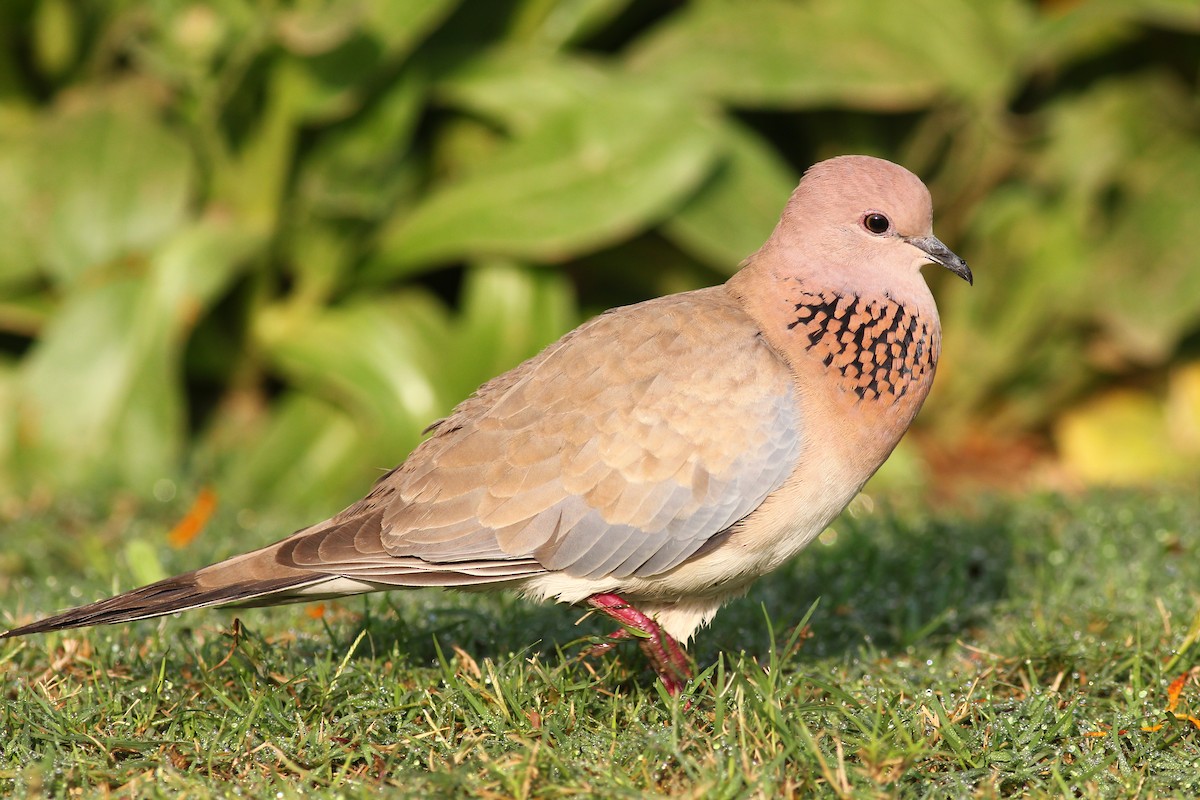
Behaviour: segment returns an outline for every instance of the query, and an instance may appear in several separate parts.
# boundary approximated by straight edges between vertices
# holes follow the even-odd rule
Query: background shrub
[[[895,479],[920,482],[929,454],[1012,452],[1015,440],[1053,446],[1076,475],[1104,480],[1194,475],[1200,460],[1200,265],[1193,240],[1200,187],[1200,7],[1192,0],[1092,0],[1088,2],[931,0],[886,4],[865,0],[718,2],[361,0],[355,3],[145,2],[44,0],[0,5],[0,479],[10,503],[87,486],[126,488],[150,497],[213,482],[224,502],[309,517],[337,509],[418,442],[423,428],[481,383],[605,307],[720,282],[765,238],[804,167],[840,152],[867,152],[902,162],[927,179],[935,198],[938,233],[977,268],[974,290],[932,273],[946,328],[941,376]]]

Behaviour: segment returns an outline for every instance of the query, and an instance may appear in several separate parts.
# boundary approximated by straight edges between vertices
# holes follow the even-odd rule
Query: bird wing
[[[324,524],[290,539],[277,557],[284,564],[388,585],[453,585],[510,580],[555,570],[583,578],[650,576],[666,572],[691,557],[752,511],[793,472],[800,453],[801,432],[790,369],[762,338],[757,327],[722,286],[613,310],[582,326],[523,365],[489,382],[444,420],[406,462],[383,478],[366,498]]]

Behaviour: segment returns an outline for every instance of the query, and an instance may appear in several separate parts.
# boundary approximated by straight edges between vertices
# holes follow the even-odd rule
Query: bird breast
[[[930,320],[889,297],[869,300],[853,294],[843,294],[828,290],[811,290],[797,286],[789,300],[795,316],[786,326],[793,336],[801,337],[799,346],[809,358],[818,360],[826,372],[834,373],[836,388],[865,403],[910,406],[902,401],[911,393],[918,406],[929,389],[935,368],[939,340],[936,319]]]

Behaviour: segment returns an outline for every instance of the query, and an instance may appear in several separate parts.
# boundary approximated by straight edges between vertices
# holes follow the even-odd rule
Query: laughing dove
[[[219,604],[263,605],[400,588],[433,586],[512,589],[530,598],[588,605],[622,623],[614,639],[634,633],[670,692],[678,692],[691,669],[681,646],[731,598],[796,554],[839,514],[893,450],[922,405],[933,380],[941,340],[938,313],[920,269],[935,262],[971,282],[969,267],[932,234],[930,193],[917,177],[893,163],[865,156],[844,156],[809,168],[767,242],[724,284],[612,310],[575,329],[525,363],[489,381],[429,430],[432,434],[358,502],[333,517],[259,550],[10,630],[2,637],[146,618]]]

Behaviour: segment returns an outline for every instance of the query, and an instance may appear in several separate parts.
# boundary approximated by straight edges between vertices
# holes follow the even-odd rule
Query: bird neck
[[[870,405],[889,416],[912,419],[929,391],[940,346],[940,326],[928,290],[898,297],[886,290],[856,291],[808,276],[776,273],[768,264],[751,263],[727,282],[727,288],[761,328],[764,336],[792,367],[800,390],[810,394],[813,386],[832,386],[833,400],[852,406]]]

